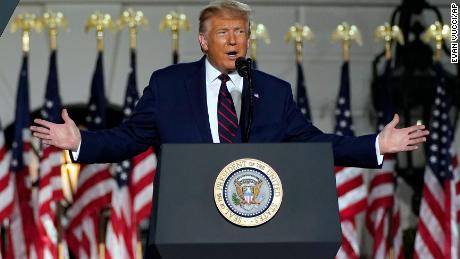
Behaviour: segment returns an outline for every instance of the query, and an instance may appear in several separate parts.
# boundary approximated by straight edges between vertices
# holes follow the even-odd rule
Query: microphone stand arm
[[[254,90],[252,80],[252,66],[253,61],[249,58],[248,60],[247,58],[248,64],[248,78],[249,98],[248,116],[248,120],[244,134],[244,137],[243,142],[249,142],[250,131],[252,126],[253,115],[254,97]]]

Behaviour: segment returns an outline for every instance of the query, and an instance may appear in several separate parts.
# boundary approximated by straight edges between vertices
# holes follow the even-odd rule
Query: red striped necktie
[[[231,143],[240,142],[237,132],[238,130],[238,120],[234,105],[233,100],[227,88],[226,84],[230,79],[227,74],[222,74],[217,78],[221,80],[221,84],[218,97],[218,105],[217,109],[218,115],[218,128],[220,143]]]

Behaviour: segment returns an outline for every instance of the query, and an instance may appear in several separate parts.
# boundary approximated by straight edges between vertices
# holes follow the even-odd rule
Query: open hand
[[[418,147],[417,145],[426,141],[426,137],[429,133],[429,131],[425,129],[425,125],[415,125],[410,127],[398,129],[397,130],[396,126],[399,122],[399,117],[396,113],[393,120],[386,125],[379,135],[379,141],[380,151],[381,155],[389,153],[395,153],[403,151],[411,151],[417,149]]]
[[[50,122],[45,120],[39,119],[35,119],[34,122],[40,126],[31,126],[30,129],[33,133],[33,137],[34,136],[42,140],[42,142],[46,144],[55,146],[62,149],[66,149],[74,151],[77,151],[79,145],[81,140],[80,132],[74,121],[70,118],[68,114],[66,109],[63,109],[61,115],[64,121],[64,124],[58,124]]]

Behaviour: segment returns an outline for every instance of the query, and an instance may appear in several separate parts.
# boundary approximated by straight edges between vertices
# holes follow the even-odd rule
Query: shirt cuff
[[[379,139],[379,135],[377,135],[375,143],[375,147],[377,160],[378,165],[381,165],[383,163],[384,155],[383,156],[380,152]]]
[[[75,161],[78,159],[78,158],[80,150],[81,144],[81,139],[77,150],[78,151],[73,152],[75,151],[72,151],[70,152],[72,156],[74,162]]]

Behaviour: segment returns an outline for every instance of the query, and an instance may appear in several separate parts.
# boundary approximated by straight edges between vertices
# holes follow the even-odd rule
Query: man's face
[[[205,26],[206,30],[204,33],[200,33],[199,40],[202,50],[207,54],[209,62],[222,73],[229,73],[235,71],[235,60],[239,57],[245,57],[246,55],[249,44],[248,21],[243,18],[235,18],[223,15],[222,17],[214,16],[207,20]]]

